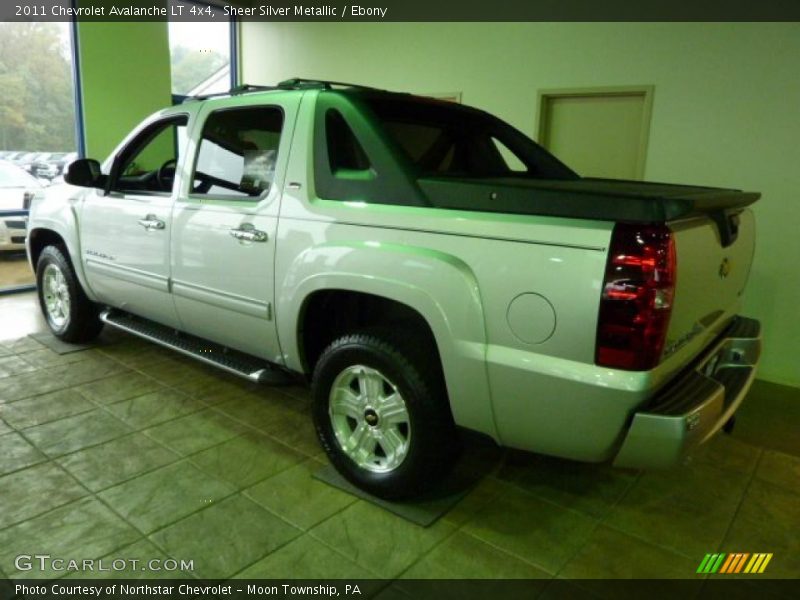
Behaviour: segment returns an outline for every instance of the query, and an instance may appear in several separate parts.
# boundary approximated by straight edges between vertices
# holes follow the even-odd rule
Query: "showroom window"
[[[276,107],[251,107],[240,109],[224,109],[211,114],[206,121],[196,163],[192,192],[196,195],[211,195],[226,198],[239,198],[258,197],[268,190],[273,181],[283,122],[283,111]]]
[[[194,3],[181,1],[182,6],[194,4],[215,13],[214,20],[169,21],[169,37],[173,101],[178,104],[187,97],[226,92],[236,84],[236,33],[235,22],[218,7],[198,2]],[[182,12],[187,13],[187,7]]]
[[[0,108],[0,293],[29,289],[34,284],[34,275],[27,262],[24,250],[24,242],[27,232],[28,207],[35,194],[54,182],[61,180],[68,165],[77,158],[75,97],[74,88],[72,31],[70,23],[18,22],[0,23],[0,89],[4,93]]]

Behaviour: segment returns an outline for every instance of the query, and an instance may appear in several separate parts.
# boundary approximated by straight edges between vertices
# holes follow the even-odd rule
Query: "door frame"
[[[548,145],[547,134],[547,127],[550,101],[560,98],[591,97],[638,96],[643,96],[644,102],[642,114],[641,131],[638,146],[636,170],[636,177],[640,180],[644,178],[649,140],[654,92],[655,85],[631,85],[629,86],[603,86],[570,88],[542,89],[538,90],[535,130],[537,142],[546,149]]]

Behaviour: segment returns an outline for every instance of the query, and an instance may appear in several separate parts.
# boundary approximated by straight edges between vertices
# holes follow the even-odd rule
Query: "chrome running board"
[[[99,316],[104,323],[115,328],[176,351],[182,354],[259,384],[278,385],[293,383],[293,379],[291,375],[270,363],[243,353],[191,335],[178,332],[173,329],[124,312],[112,309],[104,309]]]

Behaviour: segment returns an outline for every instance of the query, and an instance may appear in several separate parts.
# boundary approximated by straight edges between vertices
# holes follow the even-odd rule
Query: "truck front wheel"
[[[98,316],[98,308],[85,294],[75,274],[71,264],[60,247],[48,245],[41,253],[36,266],[37,289],[40,306],[51,332],[60,339],[69,343],[80,343],[89,341],[97,337],[103,326]]]
[[[353,484],[376,496],[391,499],[419,496],[437,484],[450,469],[458,453],[458,437],[450,411],[438,362],[420,356],[418,344],[393,339],[387,334],[360,333],[342,336],[329,345],[317,363],[313,376],[314,420],[317,434],[329,458],[340,473]]]

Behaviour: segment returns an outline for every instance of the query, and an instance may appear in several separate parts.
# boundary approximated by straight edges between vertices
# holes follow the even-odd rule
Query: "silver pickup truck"
[[[483,111],[437,100],[329,82],[290,80],[270,89],[245,86],[217,96],[193,99],[154,114],[137,127],[103,164],[84,158],[70,165],[65,185],[53,186],[33,202],[27,247],[43,311],[54,334],[67,342],[90,341],[105,324],[133,333],[256,381],[273,384],[297,375],[313,383],[315,426],[324,449],[343,476],[371,493],[394,498],[418,494],[442,478],[458,454],[458,426],[481,432],[502,445],[579,460],[641,468],[669,466],[729,423],[753,380],[760,353],[760,324],[737,315],[753,257],[755,226],[750,206],[760,195],[728,189],[582,178],[512,126]]]

